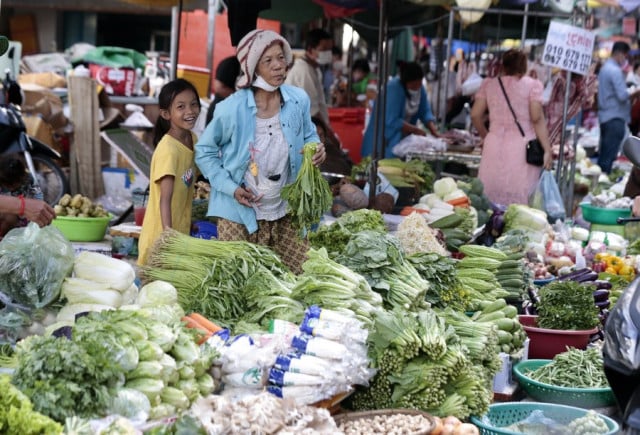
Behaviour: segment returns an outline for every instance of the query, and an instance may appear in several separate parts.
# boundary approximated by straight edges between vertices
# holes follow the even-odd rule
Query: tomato
[[[593,271],[599,273],[604,272],[607,266],[605,262],[601,261],[597,261],[593,263],[591,267]]]

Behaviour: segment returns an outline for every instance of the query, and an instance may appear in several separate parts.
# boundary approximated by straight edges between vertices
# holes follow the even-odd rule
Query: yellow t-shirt
[[[158,144],[153,154],[150,169],[150,182],[149,197],[138,245],[139,249],[138,264],[142,265],[146,263],[150,248],[163,230],[160,209],[160,180],[165,176],[170,175],[174,177],[174,186],[171,204],[172,228],[186,234],[190,233],[192,205],[196,172],[194,157],[194,151],[166,133]],[[197,135],[193,134],[193,144],[197,142]]]

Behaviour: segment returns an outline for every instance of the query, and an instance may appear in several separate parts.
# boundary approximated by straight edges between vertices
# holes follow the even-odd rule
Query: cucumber
[[[497,326],[499,330],[510,332],[514,331],[515,327],[515,324],[516,320],[509,318],[501,318],[493,322]]]
[[[463,221],[463,217],[455,213],[451,213],[453,214],[448,215],[437,220],[429,224],[430,227],[438,229],[458,227]]]
[[[513,340],[513,337],[511,333],[500,329],[497,331],[498,339],[498,344],[501,345],[507,344],[511,344]]]
[[[524,286],[524,282],[521,277],[520,279],[516,279],[500,280],[500,284],[504,289],[504,287],[515,288],[523,288]]]
[[[479,322],[496,322],[497,320],[504,319],[505,317],[504,313],[502,311],[498,310],[487,314],[483,314],[478,317],[477,320]]]
[[[524,266],[522,260],[507,259],[502,261],[499,267],[499,269],[505,269],[510,268],[520,267]]]
[[[517,316],[518,312],[518,310],[515,306],[511,305],[507,305],[507,306],[502,309],[502,310],[507,318],[509,318],[513,319]]]
[[[485,314],[488,314],[497,311],[502,310],[503,308],[507,306],[506,300],[502,299],[498,299],[483,307],[482,311],[484,315]]]
[[[496,276],[518,274],[523,276],[524,270],[522,267],[517,267],[501,268],[499,267],[496,272]]]
[[[460,247],[460,251],[466,255],[472,257],[491,258],[497,260],[506,260],[507,258],[506,254],[499,250],[495,248],[479,245],[465,245]]]

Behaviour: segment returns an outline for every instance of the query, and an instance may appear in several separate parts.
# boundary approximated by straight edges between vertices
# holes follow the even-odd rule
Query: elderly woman
[[[548,131],[542,105],[543,86],[540,81],[525,75],[527,71],[527,57],[521,50],[509,50],[502,56],[502,71],[498,77],[485,79],[476,95],[471,114],[472,123],[483,140],[482,156],[478,176],[484,185],[484,191],[492,202],[504,205],[528,203],[528,196],[539,180],[542,168],[526,163],[526,145],[528,141],[537,137],[544,149],[544,168],[551,169],[552,157]],[[521,133],[510,109],[505,94],[508,98],[523,132]],[[485,125],[485,114],[488,110],[489,117],[489,130]]]
[[[280,196],[282,188],[295,180],[302,163],[302,149],[306,142],[320,142],[310,115],[310,101],[303,89],[284,84],[288,67],[293,59],[289,43],[275,32],[267,30],[253,30],[238,43],[237,58],[240,63],[242,75],[237,83],[238,91],[227,98],[218,105],[213,117],[195,147],[197,164],[203,175],[210,180],[212,188],[207,215],[218,217],[218,240],[244,240],[265,245],[273,249],[294,272],[300,272],[309,245],[292,226],[286,203]],[[326,157],[324,146],[320,144],[312,161],[317,167]]]

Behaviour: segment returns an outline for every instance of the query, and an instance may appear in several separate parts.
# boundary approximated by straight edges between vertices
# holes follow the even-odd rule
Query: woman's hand
[[[234,193],[234,198],[241,204],[248,207],[252,207],[257,204],[260,199],[261,199],[264,194],[256,195],[251,191],[241,186],[239,186]]]
[[[543,165],[544,169],[550,170],[552,169],[553,161],[553,157],[552,152],[550,149],[546,149],[544,153],[543,160]]]
[[[24,211],[23,215],[30,221],[34,222],[42,227],[50,224],[55,217],[54,209],[45,202],[40,200],[28,198],[24,198]]]
[[[637,217],[640,216],[640,196],[636,196],[633,201],[632,208],[632,214]]]
[[[322,142],[318,142],[316,147],[316,151],[314,155],[312,157],[312,163],[317,167],[319,167],[326,159],[326,152],[324,144]]]

